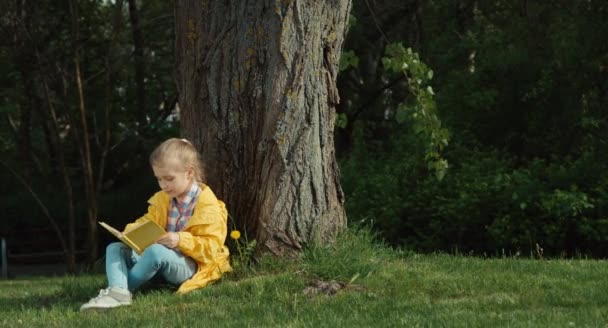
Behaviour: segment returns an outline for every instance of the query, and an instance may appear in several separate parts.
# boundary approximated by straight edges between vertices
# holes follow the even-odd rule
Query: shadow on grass
[[[80,306],[92,298],[98,295],[100,290],[107,287],[107,283],[104,277],[97,275],[83,275],[79,276],[66,276],[59,279],[29,278],[18,278],[11,281],[13,288],[9,289],[5,288],[0,293],[0,313],[4,312],[39,311],[43,309],[47,310],[60,308],[63,310],[79,311]],[[177,289],[177,287],[164,282],[163,280],[155,277],[133,294],[135,298],[141,297],[149,294],[161,292],[174,293]]]
[[[81,303],[89,299],[91,291],[101,286],[101,282],[90,277],[64,277],[60,279],[44,279],[40,278],[30,279],[20,279],[12,280],[13,289],[0,292],[0,308],[3,312],[24,311],[57,308],[72,308],[77,311]]]

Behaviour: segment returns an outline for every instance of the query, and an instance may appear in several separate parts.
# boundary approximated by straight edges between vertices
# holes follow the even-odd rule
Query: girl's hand
[[[165,246],[169,248],[176,248],[178,245],[180,238],[178,233],[174,232],[169,232],[164,234],[155,242],[157,243]]]

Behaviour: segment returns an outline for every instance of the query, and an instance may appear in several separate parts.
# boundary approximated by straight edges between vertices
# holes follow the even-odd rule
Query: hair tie
[[[180,139],[184,142],[189,143],[187,144],[191,144],[189,140],[188,142],[188,140],[184,138]]]

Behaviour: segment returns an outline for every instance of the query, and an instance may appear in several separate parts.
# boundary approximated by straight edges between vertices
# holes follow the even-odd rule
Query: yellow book
[[[124,243],[133,249],[137,254],[141,255],[145,248],[152,244],[162,235],[166,233],[164,229],[154,221],[150,220],[144,220],[142,223],[138,223],[129,230],[125,232],[121,232],[105,223],[100,221],[99,224],[115,236]]]

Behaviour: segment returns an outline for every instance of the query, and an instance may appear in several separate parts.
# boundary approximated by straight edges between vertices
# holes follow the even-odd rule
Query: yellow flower
[[[239,231],[237,230],[233,230],[232,232],[231,230],[230,236],[232,239],[237,240],[239,239],[241,235]]]

